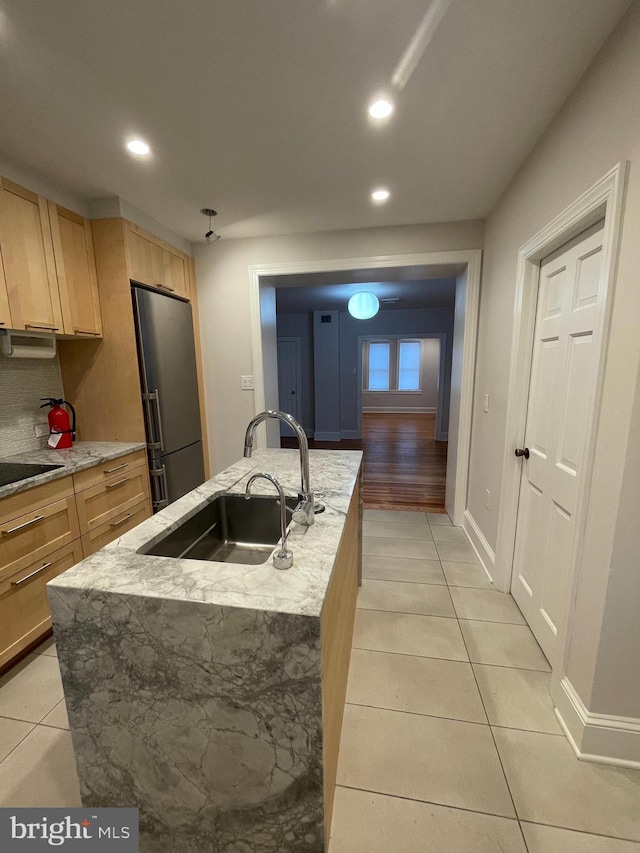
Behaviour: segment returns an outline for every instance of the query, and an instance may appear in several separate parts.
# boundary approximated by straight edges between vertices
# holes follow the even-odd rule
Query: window
[[[397,389],[401,391],[416,391],[420,390],[420,377],[421,345],[420,341],[398,341],[398,376]]]
[[[374,392],[392,392],[420,393],[422,386],[422,339],[371,340],[364,343],[363,352],[363,390]]]
[[[390,384],[390,343],[385,341],[370,341],[369,347],[368,391],[384,391],[389,390]]]

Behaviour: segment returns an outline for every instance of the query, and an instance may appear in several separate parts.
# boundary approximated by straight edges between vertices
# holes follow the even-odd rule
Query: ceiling
[[[220,211],[214,226],[224,238],[480,218],[487,214],[630,2],[623,0],[454,0],[398,100],[395,116],[384,126],[373,127],[365,113],[370,95],[388,81],[428,8],[429,0],[180,0],[0,0],[0,156],[22,168],[30,169],[87,199],[118,195],[188,240],[201,241],[208,223],[197,211],[207,205]],[[148,139],[154,154],[146,161],[132,159],[122,144],[131,135]],[[382,183],[393,192],[389,203],[375,207],[368,201],[369,191]]]
[[[456,283],[455,278],[437,279],[398,282],[394,281],[374,281],[358,283],[309,284],[295,287],[282,287],[277,284],[276,301],[278,314],[305,313],[317,310],[329,310],[346,311],[348,301],[355,293],[363,290],[374,293],[379,299],[396,298],[400,301],[390,304],[381,303],[380,310],[454,308]]]

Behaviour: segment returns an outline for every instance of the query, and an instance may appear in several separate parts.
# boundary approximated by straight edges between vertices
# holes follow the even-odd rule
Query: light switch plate
[[[491,493],[489,489],[485,489],[485,508],[488,510],[492,509],[491,508],[490,502],[491,494]]]
[[[242,375],[241,378],[241,386],[242,390],[254,390],[254,375]]]
[[[489,413],[489,395],[485,393],[484,398],[484,404],[483,409],[485,413]]]

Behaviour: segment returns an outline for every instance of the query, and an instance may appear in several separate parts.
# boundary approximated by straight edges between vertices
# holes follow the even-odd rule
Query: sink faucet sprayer
[[[251,486],[257,479],[264,478],[273,484],[276,488],[279,495],[280,511],[281,535],[281,546],[279,551],[273,555],[273,564],[276,569],[289,569],[293,564],[293,556],[292,551],[287,549],[287,538],[288,534],[287,529],[285,496],[283,489],[279,482],[272,475],[265,473],[256,473],[250,477],[247,483],[245,493],[245,499],[249,500],[251,495]]]
[[[281,411],[269,410],[256,415],[250,422],[245,433],[244,456],[248,458],[252,456],[254,431],[259,424],[270,418],[275,418],[289,425],[296,435],[299,444],[301,473],[301,486],[298,496],[298,504],[293,513],[293,520],[297,523],[308,526],[314,524],[314,514],[322,512],[325,508],[320,504],[315,504],[314,497],[310,484],[309,467],[309,453],[307,437],[300,423],[289,414]]]

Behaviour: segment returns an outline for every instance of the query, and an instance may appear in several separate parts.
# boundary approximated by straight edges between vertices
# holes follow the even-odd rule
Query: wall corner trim
[[[640,719],[593,713],[588,710],[566,675],[556,686],[552,685],[552,696],[556,716],[577,758],[581,760],[633,769],[640,769]]]
[[[481,564],[490,581],[493,583],[493,578],[495,562],[495,554],[470,511],[467,508],[464,513],[463,522],[463,528],[471,545],[476,553]]]

